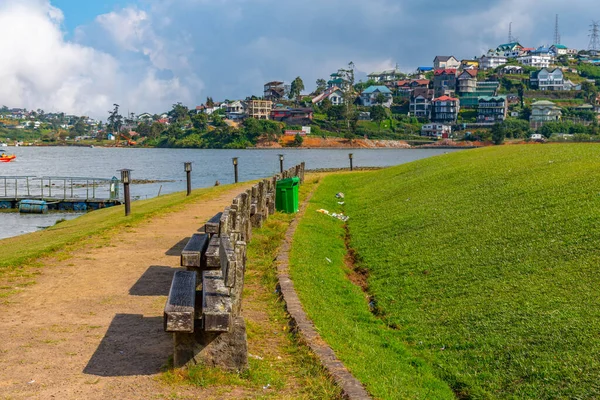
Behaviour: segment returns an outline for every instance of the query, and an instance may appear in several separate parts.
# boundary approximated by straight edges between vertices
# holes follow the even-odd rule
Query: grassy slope
[[[341,208],[333,194],[340,190],[340,184],[351,175],[336,175],[333,179],[327,178],[318,189],[297,229],[290,258],[294,283],[304,307],[324,339],[333,347],[337,355],[358,379],[365,384],[370,393],[379,398],[396,398],[401,399],[424,398],[449,399],[453,397],[449,388],[433,375],[432,369],[420,359],[411,355],[406,349],[401,339],[393,330],[388,328],[369,311],[368,301],[362,291],[348,280],[343,266],[346,253],[344,242],[345,233],[342,222],[316,212],[320,207],[339,212]]]
[[[598,242],[600,227],[598,223],[600,163],[597,147],[589,145],[544,145],[540,146],[506,146],[449,154],[381,171],[353,176],[327,178],[313,206],[336,206],[332,196],[336,191],[345,191],[352,247],[361,255],[360,265],[370,270],[369,285],[386,322],[397,328],[392,335],[394,341],[405,343],[413,356],[421,358],[458,393],[468,398],[591,398],[600,396],[600,386],[597,378],[600,374],[600,300],[597,289],[600,283]],[[335,325],[345,323],[362,309],[351,314],[344,308],[361,306],[348,300],[361,295],[349,286],[342,295],[348,302],[340,312],[339,322],[319,322],[321,287],[310,287],[322,279],[321,260],[314,260],[315,278],[297,280],[306,308],[340,354],[357,346],[350,337],[340,344]],[[343,252],[339,240],[325,239],[340,229],[322,221],[311,222],[310,214],[296,243],[311,251],[320,247],[319,241],[328,240],[335,245],[336,254]],[[364,374],[356,374],[369,385],[380,385]],[[406,362],[390,348],[386,357]],[[367,355],[357,348],[354,357],[368,361]],[[357,338],[367,332],[367,328],[357,325]],[[371,326],[375,336],[389,331]],[[299,266],[295,278],[308,273]],[[296,250],[296,261],[306,257]]]

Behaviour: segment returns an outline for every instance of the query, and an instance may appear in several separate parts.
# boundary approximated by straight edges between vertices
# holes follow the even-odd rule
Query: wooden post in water
[[[129,189],[130,181],[130,174],[131,170],[127,169],[122,169],[121,171],[120,169],[121,175],[121,179],[123,183],[124,189],[125,216],[129,216],[130,214],[130,187]]]
[[[349,153],[350,170],[351,171],[353,171],[353,154],[351,153]]]
[[[239,158],[236,157],[232,158],[232,159],[234,167],[234,182],[237,183],[238,183],[238,159]]]
[[[184,162],[184,169],[186,173],[187,185],[187,195],[188,197],[191,193],[191,176],[192,166],[192,162]]]
[[[284,160],[284,156],[283,154],[279,154],[280,168],[280,173],[283,173],[283,168],[284,168],[283,164]]]

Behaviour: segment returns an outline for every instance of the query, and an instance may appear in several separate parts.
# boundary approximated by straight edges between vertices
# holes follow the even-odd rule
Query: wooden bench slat
[[[221,271],[223,277],[224,283],[226,287],[233,287],[235,283],[235,262],[236,262],[234,249],[230,239],[229,235],[223,234],[220,239],[220,252],[219,250]]]
[[[232,305],[229,291],[225,285],[221,271],[215,270],[213,271],[204,271],[202,274],[202,311],[203,329],[207,332],[229,332],[232,321]]]
[[[221,212],[214,216],[208,221],[206,222],[205,227],[205,232],[211,234],[220,234],[220,230],[221,218],[223,213]]]
[[[194,233],[186,245],[181,254],[181,266],[190,267],[201,268],[202,264],[203,254],[208,246],[209,242],[209,236],[204,233]]]
[[[194,333],[194,319],[196,295],[196,283],[197,275],[195,271],[176,271],[174,275],[164,311],[164,329],[168,332],[183,332]]]
[[[206,269],[221,269],[220,250],[220,237],[215,235],[211,239],[209,243],[208,247],[205,253],[206,263]]]

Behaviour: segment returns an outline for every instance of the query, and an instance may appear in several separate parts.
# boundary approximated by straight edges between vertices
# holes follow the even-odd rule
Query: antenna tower
[[[554,37],[554,44],[559,44],[561,43],[561,39],[559,29],[559,16],[560,15],[556,14],[555,24]]]
[[[592,23],[589,36],[590,37],[590,41],[588,46],[588,50],[591,50],[596,51],[600,50],[600,23],[597,21],[592,21]]]
[[[510,22],[509,25],[508,42],[508,43],[512,43],[513,42],[512,29],[512,22]]]

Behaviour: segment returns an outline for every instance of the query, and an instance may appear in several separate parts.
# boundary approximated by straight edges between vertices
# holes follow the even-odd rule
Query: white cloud
[[[259,0],[145,0],[132,7],[133,0],[122,0],[123,7],[97,17],[92,23],[77,28],[72,39],[67,40],[61,29],[64,17],[60,10],[50,6],[49,0],[0,0],[0,35],[11,40],[0,41],[0,104],[105,117],[114,102],[131,111],[160,112],[180,101],[192,107],[210,96],[216,99],[239,98],[261,93],[263,82],[278,79],[289,81],[300,75],[309,91],[318,77],[328,79],[329,74],[353,60],[359,73],[357,80],[374,70],[393,68],[398,62],[402,69],[408,71],[420,65],[430,65],[436,54],[452,54],[460,58],[477,56],[507,40],[509,22],[513,21],[513,33],[525,46],[536,46],[552,40],[555,13],[559,13],[564,44],[580,48],[587,47],[587,29],[597,0],[546,0],[542,9],[538,0],[488,0],[481,2],[458,0],[454,2],[394,0],[307,0],[303,1]]]
[[[128,32],[122,45],[140,46],[125,49],[129,51],[139,51],[153,58],[153,62],[148,64],[122,59],[98,49],[66,40],[62,30],[63,14],[59,9],[51,6],[47,0],[24,0],[18,1],[0,0],[0,36],[6,39],[0,43],[0,103],[12,107],[23,107],[31,109],[43,108],[47,112],[56,111],[105,118],[113,103],[117,102],[133,111],[146,110],[158,112],[176,101],[193,102],[193,88],[202,88],[202,82],[193,76],[183,84],[182,78],[175,76],[160,77],[158,72],[170,63],[161,61],[161,47],[156,41],[146,47],[145,31],[138,31],[134,21],[142,24],[147,17],[144,12],[126,14],[133,22],[120,32]],[[111,22],[124,24],[126,19]],[[111,21],[107,16],[104,21]]]

